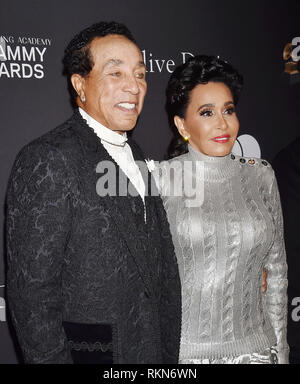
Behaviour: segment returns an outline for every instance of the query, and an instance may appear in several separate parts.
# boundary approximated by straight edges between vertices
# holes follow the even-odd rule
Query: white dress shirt
[[[133,156],[132,151],[127,141],[127,137],[126,132],[122,135],[104,126],[89,115],[83,109],[79,108],[79,112],[83,118],[87,123],[94,131],[101,140],[101,142],[111,157],[112,157],[122,170],[136,189],[142,199],[145,208],[145,203],[144,199],[145,195],[145,184],[139,168],[135,162]],[[146,221],[146,215],[145,218]]]

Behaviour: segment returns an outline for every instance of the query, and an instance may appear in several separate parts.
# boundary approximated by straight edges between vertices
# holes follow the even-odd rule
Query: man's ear
[[[84,78],[78,74],[73,74],[71,77],[71,81],[72,85],[80,99],[82,100],[85,99],[84,86]]]
[[[184,139],[186,141],[190,138],[190,134],[186,131],[184,124],[184,119],[176,115],[175,117],[174,115],[174,123],[177,128],[177,129],[179,133]]]

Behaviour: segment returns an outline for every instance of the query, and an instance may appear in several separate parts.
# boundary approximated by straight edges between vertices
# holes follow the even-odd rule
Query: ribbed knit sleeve
[[[8,266],[7,285],[8,301],[13,321],[26,363],[71,363],[72,361],[65,334],[62,325],[62,292],[61,287],[64,252],[71,220],[69,202],[69,179],[66,174],[67,167],[63,157],[55,148],[51,148],[48,144],[35,143],[27,146],[19,154],[12,169],[7,194],[7,262]]]
[[[277,343],[279,363],[284,364],[288,363],[289,348],[287,342],[287,268],[283,228],[283,220],[279,193],[278,191],[277,182],[273,170],[269,170],[273,173],[272,182],[270,189],[270,206],[275,228],[274,240],[266,258],[265,267],[268,274],[267,282],[266,303],[267,311],[277,338]]]

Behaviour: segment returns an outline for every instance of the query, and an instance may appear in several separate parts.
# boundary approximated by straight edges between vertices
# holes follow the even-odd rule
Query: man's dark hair
[[[65,50],[63,61],[64,69],[63,73],[67,76],[69,89],[71,94],[72,104],[76,106],[76,99],[77,95],[70,81],[71,76],[74,74],[78,74],[84,77],[88,75],[92,69],[94,64],[90,49],[90,44],[94,38],[100,37],[104,37],[108,35],[121,35],[136,44],[135,40],[129,29],[122,23],[112,21],[110,22],[102,22],[96,23],[86,28],[77,34],[70,42]]]
[[[189,59],[187,62],[177,67],[171,76],[168,83],[166,91],[166,110],[168,115],[169,123],[174,133],[174,137],[169,147],[169,159],[187,152],[187,143],[184,143],[174,123],[174,116],[178,116],[184,119],[187,108],[189,104],[191,91],[199,84],[206,84],[209,82],[220,82],[225,84],[231,91],[235,104],[237,104],[243,84],[243,78],[234,67],[227,62],[215,56],[199,55]]]

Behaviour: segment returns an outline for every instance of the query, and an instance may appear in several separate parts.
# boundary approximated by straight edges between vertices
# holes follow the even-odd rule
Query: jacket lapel
[[[101,197],[95,194],[95,199],[101,199],[101,204],[104,204],[109,211],[112,219],[115,223],[121,235],[125,241],[129,250],[133,257],[136,265],[143,280],[149,295],[153,292],[151,276],[149,269],[147,265],[146,255],[142,246],[141,242],[136,234],[138,230],[131,209],[129,202],[128,197],[124,196],[109,196]],[[96,133],[86,123],[77,110],[72,117],[73,121],[72,126],[75,130],[77,135],[80,139],[81,145],[84,153],[87,166],[86,170],[92,183],[94,183],[96,192],[96,184],[101,175],[95,172],[97,165],[100,161],[109,161],[113,162],[117,171],[116,178],[117,195],[119,186],[118,177],[118,172],[122,173],[122,178],[129,182],[127,177],[105,149]]]

